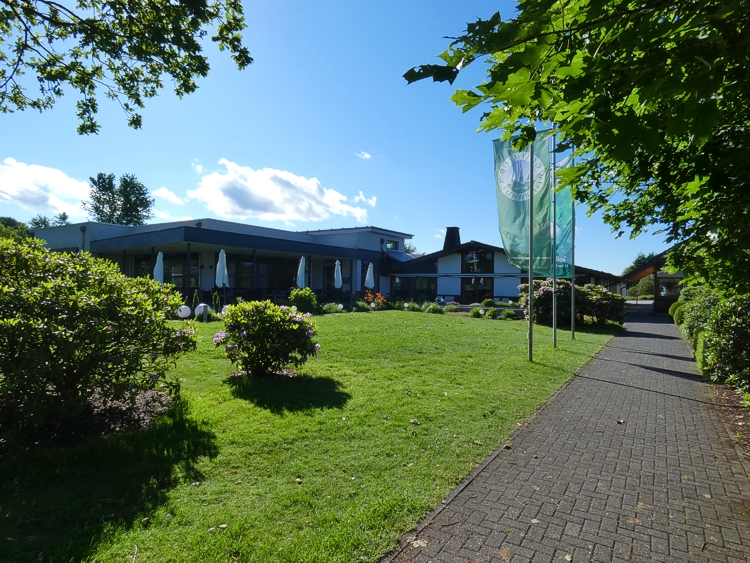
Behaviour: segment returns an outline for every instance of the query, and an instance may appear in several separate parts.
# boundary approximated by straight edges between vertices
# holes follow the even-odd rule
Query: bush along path
[[[382,563],[417,561],[616,561],[747,561],[750,557],[749,469],[733,443],[706,385],[698,375],[688,346],[668,316],[632,315],[624,333],[614,339],[524,427],[474,471],[466,481],[442,502]]]

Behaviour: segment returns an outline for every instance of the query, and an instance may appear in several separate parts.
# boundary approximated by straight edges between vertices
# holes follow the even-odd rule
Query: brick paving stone
[[[668,316],[630,313],[623,333],[617,336],[525,425],[513,433],[513,449],[498,449],[436,510],[381,563],[449,563],[466,562],[519,563],[523,561],[611,561],[615,562],[656,561],[665,562],[750,561],[750,472],[711,400],[708,388],[698,375],[688,346]],[[414,539],[427,540],[427,547],[413,547]]]

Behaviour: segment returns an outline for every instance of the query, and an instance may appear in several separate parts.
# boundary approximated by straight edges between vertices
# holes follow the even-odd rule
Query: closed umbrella
[[[225,249],[220,249],[219,258],[216,268],[215,283],[218,288],[225,288],[229,286],[229,282]],[[224,289],[224,304],[226,304],[226,289]]]
[[[153,274],[153,279],[160,283],[164,283],[164,274],[163,253],[160,251],[157,256]]]
[[[368,267],[364,284],[366,288],[371,289],[375,288],[375,284],[373,270],[373,265],[371,262]]]
[[[303,255],[300,260],[299,266],[298,268],[296,284],[298,288],[302,288],[306,287],[305,278],[305,259]]]
[[[337,259],[335,263],[334,280],[333,284],[335,289],[337,289],[337,301],[338,297],[339,291],[343,284],[340,261]]]

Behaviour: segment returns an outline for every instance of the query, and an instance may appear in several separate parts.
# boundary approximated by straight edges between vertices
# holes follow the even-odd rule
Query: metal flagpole
[[[533,230],[534,224],[533,209],[533,196],[534,192],[533,188],[534,170],[534,144],[532,141],[529,154],[529,243],[528,248],[529,256],[528,279],[529,290],[528,307],[529,315],[528,338],[528,361],[533,362],[533,294],[534,290],[533,283]]]
[[[572,220],[571,224],[572,228],[571,268],[571,339],[575,341],[575,323],[576,315],[575,292],[575,200],[571,200],[572,212]]]
[[[551,187],[552,193],[552,252],[553,268],[552,270],[553,278],[553,347],[557,348],[557,226],[556,203],[556,153],[554,152],[556,148],[556,138],[553,134],[552,138],[553,152],[552,177]]]

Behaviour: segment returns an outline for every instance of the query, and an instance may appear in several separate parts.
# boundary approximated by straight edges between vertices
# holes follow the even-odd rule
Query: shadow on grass
[[[301,411],[311,409],[342,408],[351,397],[349,393],[343,391],[341,383],[329,377],[316,377],[301,375],[290,377],[283,376],[249,377],[235,375],[228,378],[225,382],[231,386],[233,396],[252,402],[257,406],[268,410],[276,414],[281,414],[285,411]]]
[[[182,481],[192,482],[204,478],[196,468],[196,461],[203,456],[217,456],[214,434],[186,417],[185,406],[177,405],[147,429],[85,440],[75,445],[57,446],[41,445],[19,452],[4,452],[0,460],[0,504],[1,508],[0,562],[51,561],[81,561],[91,556],[104,539],[118,530],[131,528],[167,500],[168,491]]]

